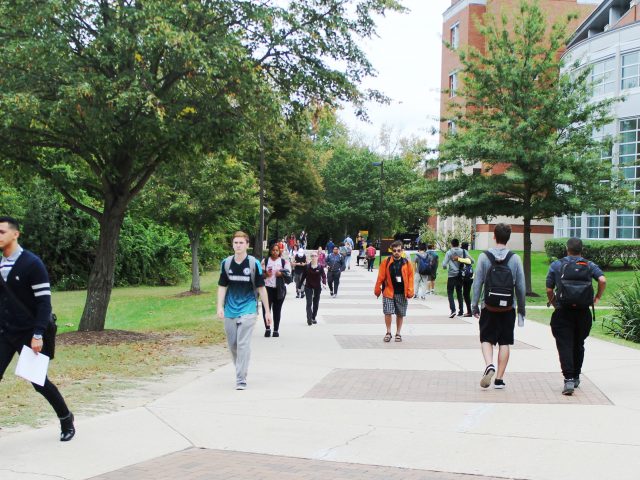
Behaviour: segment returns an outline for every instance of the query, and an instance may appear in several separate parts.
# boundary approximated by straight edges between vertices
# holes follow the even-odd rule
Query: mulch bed
[[[56,336],[56,341],[58,345],[71,345],[75,346],[92,345],[99,345],[112,346],[122,344],[131,343],[150,342],[157,343],[162,341],[167,338],[166,334],[136,332],[120,330],[105,330],[100,332],[86,331],[81,331],[62,333]]]

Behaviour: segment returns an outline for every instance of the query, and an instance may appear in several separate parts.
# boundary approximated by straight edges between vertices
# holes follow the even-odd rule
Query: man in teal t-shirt
[[[218,285],[218,292],[217,313],[219,318],[224,320],[224,325],[228,344],[236,369],[236,390],[245,390],[247,385],[246,380],[250,355],[250,346],[251,336],[257,317],[258,308],[256,295],[257,291],[265,309],[265,325],[271,325],[271,317],[265,284],[260,264],[254,257],[247,255],[249,236],[243,232],[235,232],[233,240],[234,256],[223,260]]]

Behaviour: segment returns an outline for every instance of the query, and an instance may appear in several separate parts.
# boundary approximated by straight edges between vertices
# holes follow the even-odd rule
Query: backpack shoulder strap
[[[281,258],[281,261],[282,269],[285,269],[286,265],[286,263],[284,259],[285,258]]]
[[[508,264],[508,263],[510,259],[514,254],[512,251],[509,251],[505,257],[505,259],[503,261],[505,265]]]
[[[224,261],[223,263],[223,267],[226,271],[228,275],[229,274],[231,273],[231,263],[233,259],[233,255],[229,255]]]
[[[251,282],[255,290],[256,265],[257,261],[257,259],[256,258],[250,255],[248,255],[248,257],[250,265],[250,276]]]
[[[496,260],[495,256],[489,251],[487,250],[483,252],[487,257],[493,266],[495,264]]]

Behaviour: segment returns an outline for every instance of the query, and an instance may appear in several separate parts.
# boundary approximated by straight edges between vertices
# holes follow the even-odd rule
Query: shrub
[[[614,336],[638,343],[640,343],[640,272],[636,271],[634,280],[632,284],[621,287],[614,295],[614,299],[612,303],[614,307],[613,314],[603,320],[603,328],[610,334]]]
[[[640,242],[619,240],[583,240],[583,257],[592,261],[602,268],[609,268],[617,261],[621,262],[624,267],[637,266],[640,262]],[[547,240],[545,243],[545,251],[550,260],[562,258],[566,255],[566,238]]]

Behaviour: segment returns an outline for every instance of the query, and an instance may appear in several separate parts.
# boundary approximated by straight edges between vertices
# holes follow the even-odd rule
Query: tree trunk
[[[528,296],[536,296],[532,289],[531,274],[531,244],[532,246],[531,237],[531,218],[524,218],[524,230],[523,235],[524,251],[524,255],[523,262],[525,278],[526,294]]]
[[[201,231],[189,231],[188,236],[189,236],[191,253],[191,260],[192,279],[190,291],[193,293],[197,294],[201,293],[200,279],[199,266],[199,258],[198,253],[201,236]]]
[[[100,331],[104,330],[106,315],[114,282],[114,275],[118,240],[122,226],[127,203],[124,199],[114,202],[108,202],[100,219],[100,229],[96,257],[89,276],[88,282],[86,302],[79,326],[78,331]]]

